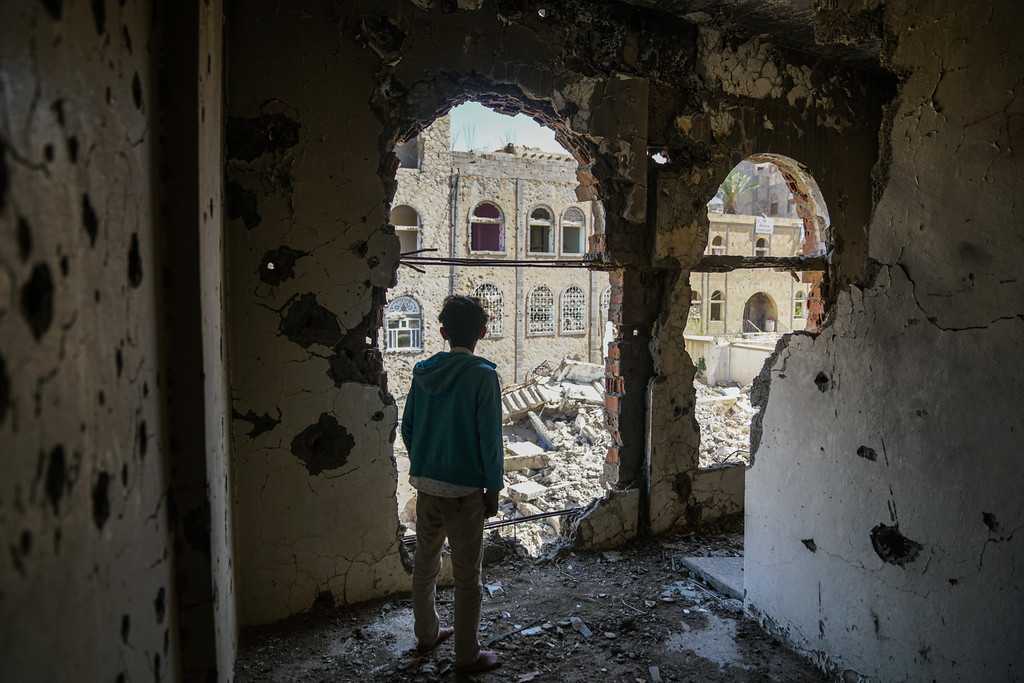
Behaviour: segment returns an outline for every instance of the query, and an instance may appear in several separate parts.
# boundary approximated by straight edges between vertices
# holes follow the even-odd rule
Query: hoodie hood
[[[441,394],[451,390],[461,375],[468,369],[481,366],[495,369],[496,365],[487,360],[469,353],[460,353],[440,352],[430,358],[415,365],[413,373],[418,380],[421,387],[429,394]]]

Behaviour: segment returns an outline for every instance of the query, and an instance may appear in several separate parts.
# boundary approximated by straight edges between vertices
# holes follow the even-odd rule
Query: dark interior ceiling
[[[787,49],[807,54],[866,66],[878,64],[881,45],[881,0],[857,2],[862,9],[851,13],[840,7],[851,3],[834,0],[826,2],[811,0],[616,0],[621,3],[661,11],[697,24],[708,25],[725,32],[745,36],[769,34],[773,43]],[[834,9],[816,9],[816,5],[832,5]]]

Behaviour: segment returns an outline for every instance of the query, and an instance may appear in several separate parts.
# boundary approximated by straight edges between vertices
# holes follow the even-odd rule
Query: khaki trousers
[[[419,644],[430,645],[436,640],[440,628],[435,603],[435,590],[441,562],[441,551],[446,535],[450,544],[455,587],[455,651],[456,667],[475,663],[480,651],[478,638],[481,604],[481,573],[483,525],[485,518],[483,493],[477,493],[458,498],[444,498],[418,492],[416,508],[416,547],[413,576],[413,595],[416,637]]]

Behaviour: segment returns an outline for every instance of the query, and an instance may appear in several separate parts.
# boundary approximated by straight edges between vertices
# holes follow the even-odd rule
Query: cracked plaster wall
[[[395,501],[396,472],[392,449],[397,412],[383,387],[374,339],[384,294],[396,267],[398,241],[386,227],[385,209],[394,189],[392,147],[470,95],[507,111],[525,109],[552,126],[586,164],[584,189],[593,195],[595,179],[622,190],[609,196],[607,236],[634,258],[641,258],[626,232],[642,223],[646,156],[641,131],[646,118],[634,114],[632,127],[623,127],[616,111],[644,111],[646,90],[633,79],[563,76],[551,59],[565,42],[551,39],[560,29],[553,23],[545,40],[533,33],[544,23],[535,15],[498,16],[491,5],[478,12],[426,10],[407,2],[338,4],[324,1],[297,8],[262,3],[231,6],[228,39],[231,45],[226,159],[233,420],[232,465],[240,622],[261,624],[307,608],[326,590],[340,602],[353,602],[409,588],[399,555]],[[587,131],[586,138],[570,130],[570,125]]]
[[[885,6],[891,65],[904,78],[879,145],[888,167],[871,227],[870,255],[877,263],[877,277],[839,294],[830,323],[818,336],[795,335],[769,361],[770,396],[763,394],[762,440],[746,482],[746,575],[747,607],[826,668],[879,680],[1015,680],[1020,678],[1021,530],[1024,520],[1019,439],[1024,423],[1017,400],[1024,375],[1019,348],[1023,333],[1019,202],[1024,175],[1016,144],[1021,138],[1024,106],[1020,91],[1024,50],[1010,27],[1018,8],[1008,1],[970,5],[897,2]]]
[[[209,567],[202,559],[202,517],[198,540],[189,534],[184,478],[171,470],[172,463],[202,461],[203,441],[172,430],[196,417],[187,405],[202,373],[197,316],[178,319],[185,297],[177,298],[165,238],[172,229],[196,231],[196,204],[184,204],[184,222],[167,203],[183,168],[197,140],[167,116],[180,105],[166,101],[166,85],[183,75],[195,85],[195,70],[185,74],[196,47],[193,23],[185,35],[169,35],[189,14],[144,3],[95,2],[5,3],[0,10],[0,295],[0,452],[4,453],[0,511],[4,556],[0,569],[0,660],[10,680],[175,680],[194,664],[206,670],[209,642],[179,657],[179,645],[189,648],[187,632],[200,639],[210,617],[200,609],[179,611],[184,582],[191,582],[196,595],[208,595]],[[174,136],[178,149],[166,147],[168,136]],[[184,239],[182,249],[195,247],[194,240]],[[187,266],[179,275],[189,288]]]

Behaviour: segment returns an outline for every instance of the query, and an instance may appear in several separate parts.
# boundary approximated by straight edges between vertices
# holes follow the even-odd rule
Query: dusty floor
[[[512,555],[485,570],[481,642],[499,652],[504,665],[494,673],[470,678],[453,674],[451,644],[446,644],[430,657],[417,659],[408,652],[413,645],[411,604],[407,598],[384,601],[344,610],[324,606],[281,623],[245,632],[236,672],[238,681],[433,681],[437,680],[526,681],[825,681],[811,665],[791,653],[742,614],[742,603],[718,595],[687,575],[678,559],[685,555],[739,555],[742,551],[742,536],[734,535],[662,539],[611,553],[568,554],[555,560],[537,561]],[[452,591],[446,588],[438,593],[442,620],[448,622],[452,606]],[[590,631],[587,638],[572,623],[580,619]]]

